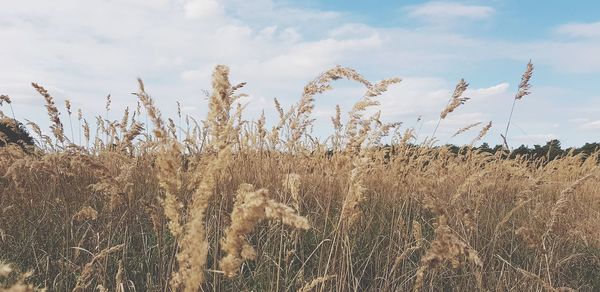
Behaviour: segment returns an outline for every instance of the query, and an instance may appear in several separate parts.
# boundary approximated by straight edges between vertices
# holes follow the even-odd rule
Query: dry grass
[[[52,291],[329,291],[488,290],[492,291],[600,290],[600,208],[598,156],[570,155],[553,160],[508,159],[508,150],[491,155],[465,145],[457,155],[443,147],[433,147],[433,136],[423,145],[413,145],[416,130],[380,120],[377,97],[400,80],[395,78],[372,83],[350,68],[334,67],[306,85],[299,103],[286,110],[275,100],[279,120],[268,122],[263,114],[257,121],[246,121],[238,101],[243,84],[231,85],[228,67],[215,67],[208,116],[203,122],[182,114],[178,103],[178,118],[165,120],[140,79],[137,109],[110,121],[110,96],[107,100],[105,115],[96,117],[96,136],[78,109],[79,130],[71,131],[70,141],[64,133],[59,111],[50,93],[37,83],[32,85],[44,98],[51,122],[51,139],[33,121],[28,123],[37,138],[37,148],[26,152],[15,144],[0,148],[0,261],[0,283],[5,291],[28,291],[45,288]],[[340,106],[332,119],[334,133],[323,142],[311,136],[315,96],[331,89],[334,81],[343,78],[365,85],[365,93],[345,117]],[[468,99],[462,96],[468,84],[462,79],[439,118],[440,122]],[[529,64],[516,99],[527,95],[532,68]],[[490,121],[473,140],[472,144],[483,138],[492,126]],[[476,124],[460,129],[457,134],[467,135]],[[83,141],[73,144],[78,132]],[[150,122],[143,120],[142,105]],[[71,103],[67,103],[67,114],[71,117]]]

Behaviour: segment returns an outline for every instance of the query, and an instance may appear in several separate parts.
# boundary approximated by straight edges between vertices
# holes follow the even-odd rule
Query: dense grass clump
[[[84,139],[77,143],[65,133],[59,111],[51,94],[39,84],[32,85],[44,98],[51,122],[52,138],[43,134],[33,122],[27,123],[38,136],[35,150],[8,143],[0,149],[0,280],[5,290],[22,291],[45,289],[56,291],[376,291],[438,290],[593,291],[600,290],[600,188],[597,152],[591,155],[571,153],[551,160],[549,156],[532,159],[516,156],[505,147],[491,154],[473,147],[491,128],[492,122],[469,125],[457,131],[456,136],[480,125],[480,130],[471,144],[458,149],[435,147],[433,138],[415,145],[414,129],[400,130],[400,123],[381,123],[379,113],[367,110],[378,105],[377,97],[401,79],[394,78],[372,83],[350,68],[336,67],[323,73],[305,87],[300,101],[286,111],[275,101],[280,120],[269,128],[263,115],[257,121],[246,121],[238,101],[243,83],[231,85],[227,66],[215,67],[207,119],[199,123],[179,112],[178,125],[170,118],[165,120],[140,79],[137,94],[140,107],[115,122],[99,115],[95,137],[91,135],[89,125],[78,110],[78,120]],[[343,78],[355,81],[365,86],[365,95],[352,107],[344,124],[340,107],[332,119],[335,132],[323,142],[310,136],[315,96],[331,88],[331,82]],[[469,100],[463,96],[469,84],[461,79],[446,108],[441,111],[439,122]],[[515,101],[526,96],[533,66],[529,64]],[[71,109],[67,102],[70,126]]]

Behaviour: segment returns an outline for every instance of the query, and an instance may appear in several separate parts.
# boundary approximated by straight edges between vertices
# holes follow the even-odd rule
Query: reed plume
[[[80,275],[77,280],[77,284],[73,290],[73,292],[78,292],[87,291],[92,283],[94,275],[98,274],[100,269],[99,265],[101,265],[100,262],[110,255],[120,251],[124,248],[125,244],[119,244],[103,250],[92,258],[92,260],[85,265],[82,270]]]
[[[16,119],[12,105],[12,103],[11,98],[7,95],[0,95],[0,107],[4,103],[8,104],[11,110],[12,115],[14,120],[16,120]]]
[[[328,275],[326,276],[322,276],[314,279],[306,284],[297,291],[302,292],[309,292],[314,290],[317,286],[330,280],[335,278],[337,276],[335,275]]]
[[[508,148],[507,136],[509,128],[512,118],[515,106],[517,100],[521,100],[525,96],[530,94],[530,90],[531,86],[529,82],[532,76],[534,67],[532,61],[530,60],[527,65],[526,69],[522,76],[521,82],[520,82],[518,90],[513,100],[512,106],[507,124],[506,129],[502,138],[503,138],[505,146]]]
[[[5,101],[5,103],[10,104],[11,104],[11,100],[9,96],[7,95],[0,95],[0,107]]]
[[[160,185],[165,192],[164,198],[162,202],[164,213],[168,220],[168,226],[169,230],[173,236],[177,237],[181,235],[183,231],[180,216],[180,204],[177,196],[179,193],[182,186],[182,156],[182,152],[178,143],[172,141],[167,143],[157,159],[158,173],[158,180]],[[134,129],[139,132],[140,128]]]
[[[473,128],[481,124],[481,122],[478,122],[471,124],[464,127],[455,132],[451,137],[452,138],[453,138],[463,133],[468,131]]]
[[[359,220],[362,213],[360,205],[364,200],[365,187],[364,186],[364,179],[369,167],[369,160],[365,155],[365,148],[362,147],[363,143],[369,136],[370,124],[374,117],[364,120],[363,115],[366,109],[379,104],[377,100],[373,99],[386,91],[390,85],[398,83],[402,80],[398,78],[392,78],[383,80],[373,85],[366,80],[358,79],[367,86],[367,90],[362,99],[355,104],[349,114],[349,120],[346,125],[345,136],[347,142],[345,151],[347,156],[351,158],[353,168],[348,181],[349,186],[348,191],[343,203],[339,222],[345,230],[349,229]],[[387,130],[382,130],[386,134]],[[357,129],[360,124],[360,130]]]
[[[123,136],[122,143],[125,147],[127,147],[131,149],[133,148],[133,140],[141,134],[144,129],[144,128],[141,123],[138,122],[134,122]]]
[[[295,228],[307,230],[310,226],[307,219],[301,216],[297,215],[293,209],[283,204],[276,202],[268,197],[268,190],[262,189],[254,192],[254,187],[249,184],[242,184],[239,188],[237,193],[236,200],[231,216],[231,225],[226,229],[224,238],[222,239],[221,248],[227,255],[220,260],[219,265],[227,277],[232,277],[236,275],[241,265],[244,260],[254,260],[256,257],[256,252],[252,246],[243,238],[249,235],[258,223],[265,219],[280,220],[285,224]]]
[[[167,132],[164,125],[164,122],[161,116],[160,110],[154,105],[154,101],[149,94],[145,91],[145,87],[142,79],[138,78],[138,85],[139,89],[137,93],[132,93],[137,96],[145,108],[147,113],[150,117],[154,125],[154,134],[159,140],[167,138]],[[107,109],[110,104],[109,100],[111,99],[107,98]]]
[[[441,119],[445,119],[448,114],[452,112],[461,105],[465,103],[470,98],[466,97],[462,97],[462,95],[466,90],[467,89],[469,84],[464,81],[466,80],[462,79],[461,79],[458,84],[457,84],[451,99],[449,103],[443,111],[441,112],[440,117]]]
[[[126,107],[124,111],[123,117],[121,119],[119,126],[121,133],[124,133],[127,129],[129,122],[129,107]]]
[[[90,128],[88,123],[86,119],[84,119],[83,126],[82,125],[84,135],[86,142],[86,148],[88,144],[89,146],[90,136]]]
[[[291,196],[293,203],[294,207],[298,212],[300,209],[300,194],[301,176],[295,173],[291,173],[286,175],[282,183],[283,186],[285,190],[291,194]]]
[[[181,248],[177,254],[177,261],[179,265],[179,269],[173,272],[171,284],[175,289],[183,287],[185,291],[196,291],[204,280],[204,269],[208,252],[208,245],[204,223],[207,208],[212,198],[218,177],[229,164],[231,159],[232,138],[236,136],[233,129],[233,122],[230,116],[231,106],[234,99],[233,90],[229,81],[229,70],[226,66],[218,65],[214,70],[212,83],[213,91],[209,102],[208,125],[212,139],[212,147],[217,156],[211,160],[203,172],[197,171],[197,179],[199,183],[192,197],[188,221],[184,226],[184,233],[181,240]]]
[[[343,78],[356,81],[364,85],[369,88],[372,87],[371,83],[353,69],[339,66],[333,68],[326,71],[310,82],[304,87],[303,95],[297,105],[296,105],[290,109],[290,115],[289,126],[291,133],[288,142],[288,148],[291,149],[295,147],[302,136],[306,133],[306,129],[315,121],[309,117],[314,107],[314,96],[331,89],[331,82]]]
[[[470,145],[474,145],[475,143],[479,141],[488,133],[492,126],[492,121],[490,121],[487,125],[482,128],[477,137],[472,140],[470,144]]]
[[[60,113],[57,108],[52,97],[45,88],[35,83],[30,84],[43,96],[46,102],[46,109],[52,123],[50,127],[55,137],[61,144],[64,143],[65,139],[63,125],[60,119]]]
[[[79,126],[78,130],[79,140],[79,145],[82,146],[81,144],[82,142],[82,135],[81,131],[82,129],[82,125],[83,113],[81,108],[79,108],[78,111],[78,122]]]
[[[483,290],[482,274],[483,264],[477,252],[471,247],[455,235],[448,225],[445,215],[438,216],[438,225],[435,230],[435,238],[425,255],[421,258],[420,265],[416,273],[416,277],[413,291],[421,291],[426,270],[438,267],[441,263],[448,262],[455,269],[462,265],[471,264],[476,268],[474,274],[476,278],[478,289]]]
[[[65,102],[65,107],[67,111],[69,118],[69,123],[71,131],[71,141],[74,141],[74,135],[72,122],[71,115],[72,115],[71,108],[71,103],[69,99],[66,99]]]
[[[571,196],[573,196],[577,188],[596,174],[590,173],[578,179],[574,182],[568,187],[560,192],[560,196],[552,208],[550,214],[550,220],[546,223],[547,229],[545,235],[547,235],[552,232],[553,232],[556,226],[559,216],[568,203]]]
[[[446,118],[448,114],[456,110],[459,106],[464,104],[470,98],[466,97],[462,97],[463,94],[467,89],[469,85],[463,78],[457,84],[450,100],[447,105],[440,114],[440,116],[432,134],[432,139],[434,139],[439,126],[442,120]]]
[[[10,292],[27,292],[40,291],[44,291],[47,289],[37,289],[31,284],[27,284],[27,279],[31,277],[33,274],[32,272],[20,273],[14,270],[13,265],[0,261],[0,278],[9,279],[14,279],[13,283],[8,285],[4,285],[0,286],[0,290]]]
[[[90,206],[86,206],[80,210],[74,215],[73,214],[73,219],[74,221],[79,222],[89,220],[96,220],[98,216],[98,212]]]

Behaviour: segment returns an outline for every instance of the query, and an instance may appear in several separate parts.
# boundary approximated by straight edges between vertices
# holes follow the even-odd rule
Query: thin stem
[[[106,115],[105,119],[106,119],[107,126],[105,130],[106,137],[105,140],[105,145],[107,146],[109,143],[108,139],[109,137],[109,132],[110,124],[111,124],[109,120],[108,119],[108,108],[106,111]]]
[[[79,136],[79,145],[82,146],[82,141],[81,120],[78,120],[79,126],[78,130]]]
[[[507,141],[507,135],[511,121],[513,114],[516,102],[516,98],[512,100],[514,101],[513,102],[510,113],[506,128],[504,135],[505,144],[507,144],[506,139]],[[509,146],[507,145],[506,145],[507,147]]]
[[[435,128],[431,136],[432,141],[435,137],[435,135],[441,122],[442,118],[441,114],[440,116],[437,123]],[[448,102],[445,108],[446,108],[451,104],[452,100],[452,97]]]
[[[11,103],[9,103],[9,104],[11,111],[11,112],[13,116],[14,121],[15,119],[15,123],[17,121],[15,116],[13,108]]]
[[[148,115],[147,110],[145,116],[145,120],[146,136],[148,137],[149,132],[148,127],[149,129],[148,124]]]
[[[438,121],[431,136],[432,140],[434,138],[438,128],[441,122],[442,119],[441,116],[438,120]]]
[[[69,114],[69,120],[71,132],[71,141],[74,141],[74,133],[73,129],[72,122],[71,114]]]

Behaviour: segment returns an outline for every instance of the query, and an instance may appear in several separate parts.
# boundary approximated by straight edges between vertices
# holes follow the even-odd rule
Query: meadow
[[[311,291],[600,291],[600,190],[599,151],[590,155],[570,153],[555,158],[512,156],[508,146],[491,154],[472,147],[486,136],[493,122],[464,126],[455,135],[472,135],[472,142],[456,151],[437,145],[434,137],[417,143],[414,129],[380,121],[377,97],[400,80],[396,77],[372,83],[352,69],[338,66],[322,73],[304,87],[300,100],[287,110],[274,101],[279,120],[268,124],[264,115],[253,121],[244,119],[243,108],[238,102],[245,83],[231,85],[227,66],[214,68],[207,118],[198,121],[188,116],[164,118],[141,79],[138,83],[138,108],[127,110],[119,120],[107,120],[101,112],[92,126],[67,102],[63,108],[41,84],[31,84],[44,101],[52,127],[48,136],[32,121],[25,122],[36,142],[3,143],[0,152],[0,282],[4,291]],[[326,140],[312,135],[314,99],[332,87],[337,79],[348,79],[363,85],[366,92],[346,114],[338,106],[332,121],[334,131]],[[438,125],[469,99],[463,95],[469,85],[462,79],[439,117]],[[528,64],[512,106],[528,94],[533,67]],[[8,115],[1,121],[17,134],[27,130]],[[81,142],[73,141],[72,125],[85,137]],[[2,95],[3,109],[10,107],[11,97]]]

